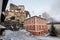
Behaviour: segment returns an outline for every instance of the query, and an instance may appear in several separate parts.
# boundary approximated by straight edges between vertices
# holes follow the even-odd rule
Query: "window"
[[[33,25],[34,24],[34,20],[32,20]]]
[[[32,22],[33,24],[33,19]]]
[[[35,30],[35,25],[32,25],[32,30]]]
[[[41,29],[41,25],[39,25],[39,31]]]
[[[38,23],[38,18],[37,21]]]

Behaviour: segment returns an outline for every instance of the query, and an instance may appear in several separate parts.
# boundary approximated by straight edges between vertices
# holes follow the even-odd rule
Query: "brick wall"
[[[37,35],[41,34],[42,35],[47,33],[48,28],[45,20],[35,17],[33,18],[31,18],[25,21],[24,24],[25,29],[31,32],[33,33],[31,34]]]

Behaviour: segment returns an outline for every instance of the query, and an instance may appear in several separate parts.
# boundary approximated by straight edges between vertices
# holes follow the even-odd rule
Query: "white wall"
[[[60,24],[54,24],[55,29],[56,28],[58,35],[60,35]],[[52,24],[48,25],[48,29],[50,29],[51,25]]]

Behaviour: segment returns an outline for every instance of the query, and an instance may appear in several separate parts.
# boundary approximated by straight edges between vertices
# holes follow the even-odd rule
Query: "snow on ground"
[[[0,39],[7,40],[60,40],[60,38],[58,37],[51,37],[45,36],[47,37],[40,36],[36,36],[30,35],[30,33],[23,29],[23,30],[16,31],[6,30],[5,32],[5,36],[0,36]]]

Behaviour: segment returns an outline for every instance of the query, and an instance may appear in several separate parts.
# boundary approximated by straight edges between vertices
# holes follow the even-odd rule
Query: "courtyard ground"
[[[30,35],[30,33],[23,29],[24,30],[15,31],[7,30],[5,31],[5,35],[1,36],[0,35],[0,39],[7,40],[60,40],[60,37],[56,37],[46,36],[36,36]]]

